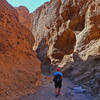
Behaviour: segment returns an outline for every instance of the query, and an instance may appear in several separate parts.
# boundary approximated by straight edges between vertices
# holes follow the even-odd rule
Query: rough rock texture
[[[60,8],[62,4],[60,0],[55,0],[57,1],[52,1],[48,3],[48,2],[46,3],[35,11],[33,14],[33,26],[32,31],[34,35],[36,41],[34,47],[34,49],[38,49],[38,47],[41,49],[40,45],[39,47],[38,45],[40,44],[44,37],[46,41],[47,46],[48,44],[48,49],[46,49],[46,52],[44,55],[46,58],[45,54],[48,56],[51,61],[51,64],[55,65],[61,63],[62,60],[65,54],[66,55],[71,54],[74,50],[74,48],[76,41],[75,33],[71,30],[68,27],[67,29],[67,24],[65,23],[63,18],[61,16],[60,12]],[[41,56],[42,58],[42,55],[38,55]],[[42,51],[40,49],[40,52]],[[47,60],[46,63],[48,63]],[[35,31],[35,35],[34,33]],[[43,53],[41,53],[39,53],[41,54]]]
[[[32,14],[30,14],[27,8],[23,6],[18,7],[16,8],[18,15],[19,20],[21,24],[28,28],[30,31],[32,28],[32,21],[31,17],[32,19]]]
[[[39,54],[41,54],[41,50],[42,48],[39,44],[45,37],[46,42],[43,43],[48,45],[48,50],[47,47],[43,47],[46,50],[44,55],[39,55],[40,57],[44,56],[49,58],[51,62],[52,65],[58,65],[62,67],[64,66],[63,70],[65,74],[69,73],[70,77],[76,82],[79,82],[86,83],[86,82],[92,86],[96,87],[97,85],[95,84],[96,80],[94,80],[96,76],[97,73],[100,72],[100,56],[99,58],[100,52],[100,0],[50,0],[52,1],[46,3],[39,8],[34,12],[33,13],[33,24],[32,31],[34,35],[36,41],[35,42],[34,49],[38,49],[39,47]],[[95,91],[94,88],[93,91]]]
[[[15,100],[15,98],[16,98],[23,95],[31,90],[33,91],[35,89],[40,76],[40,61],[37,59],[36,54],[32,49],[32,47],[34,43],[34,39],[31,32],[25,27],[22,25],[20,23],[17,16],[18,16],[17,11],[4,0],[0,0],[0,100]]]
[[[48,45],[46,43],[46,39],[44,37],[41,42],[40,41],[39,46],[37,50],[35,51],[39,54],[37,55],[41,62],[42,62],[41,67],[41,69],[42,73],[47,73],[47,71],[50,75],[50,72],[51,62],[48,56],[47,55]]]

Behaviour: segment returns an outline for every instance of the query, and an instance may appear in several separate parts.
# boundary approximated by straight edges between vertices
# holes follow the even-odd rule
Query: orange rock
[[[34,38],[32,34],[27,28],[20,24],[19,20],[18,19],[18,15],[16,10],[4,0],[0,0],[0,100],[11,100],[11,97],[13,100],[16,98],[22,95],[35,88],[40,76],[40,61],[37,59],[36,54],[32,49],[32,47],[34,43]]]
[[[57,40],[55,41],[54,46],[55,50],[53,52],[52,57],[57,59],[61,59],[65,56],[63,55],[68,55],[73,53],[74,47],[76,42],[76,38],[74,33],[72,32],[74,31],[72,31],[68,29],[66,30],[65,31],[61,33],[62,34],[57,36]]]
[[[95,40],[100,39],[100,28],[99,28],[95,25],[91,28],[90,33],[86,38],[84,42],[87,44],[88,43],[92,40]]]
[[[21,24],[28,28],[30,31],[32,28],[32,19],[31,21],[32,14],[30,14],[27,8],[23,6],[18,7],[16,8],[18,15],[19,20]]]

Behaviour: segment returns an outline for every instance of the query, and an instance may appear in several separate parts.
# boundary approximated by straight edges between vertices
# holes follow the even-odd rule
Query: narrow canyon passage
[[[8,0],[0,0],[0,100],[84,100],[82,99],[89,100],[100,100],[100,0],[50,0],[39,7],[32,12],[29,11],[28,8],[24,7],[25,5],[17,7],[8,3]],[[60,67],[64,77],[62,90],[61,92],[62,94],[56,98],[55,95],[55,90],[54,85],[52,81],[52,77],[48,76],[55,72],[57,67]],[[73,91],[75,87],[77,87],[75,83],[80,84],[80,86],[83,86],[82,89],[86,89],[85,92],[77,93]],[[26,1],[32,3],[27,6],[32,6],[36,5],[34,0],[33,5],[31,0],[27,0]],[[90,97],[89,93],[93,96],[95,97]],[[35,0],[38,1],[43,1],[41,0]],[[16,0],[11,0],[12,2]],[[40,78],[43,74],[44,76]],[[70,78],[71,80],[67,79]]]
[[[71,89],[74,88],[76,85],[73,84],[69,79],[65,78],[63,80],[63,86],[61,91],[61,95],[56,98],[55,95],[54,86],[52,81],[47,83],[46,79],[45,81],[44,79],[45,84],[39,87],[37,91],[35,92],[37,93],[33,93],[35,94],[25,96],[17,100],[95,100],[95,99],[91,99],[93,98],[91,97],[85,93],[76,93]],[[100,99],[96,99],[96,100],[99,100],[100,100]]]

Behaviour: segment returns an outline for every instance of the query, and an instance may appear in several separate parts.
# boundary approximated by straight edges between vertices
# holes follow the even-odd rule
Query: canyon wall
[[[7,0],[0,0],[0,100],[14,100],[20,96],[21,96],[31,91],[34,91],[37,85],[38,85],[40,74],[40,62],[37,58],[36,56],[36,52],[33,51],[32,48],[34,44],[34,38],[31,32],[19,22],[18,15],[18,14],[15,8],[14,8],[5,1]]]
[[[31,31],[32,29],[32,15],[33,17],[32,13],[29,13],[28,9],[26,7],[22,6],[14,8],[17,10],[19,22]]]
[[[65,76],[71,76],[69,77],[75,81],[73,82],[87,83],[91,85],[91,86],[94,85],[93,92],[97,92],[97,91],[94,84],[95,84],[96,80],[95,80],[97,75],[100,71],[100,0],[52,0],[49,2],[47,2],[43,5],[33,12],[33,23],[32,31],[35,38],[34,50],[37,50],[40,60],[43,61],[42,65],[43,67],[45,63],[51,63],[49,67],[50,72],[51,71],[50,66],[59,66],[60,68],[61,66]],[[45,60],[41,60],[43,56],[44,58],[45,56]],[[48,71],[48,66],[47,68],[47,73]],[[92,84],[91,82],[92,79]]]

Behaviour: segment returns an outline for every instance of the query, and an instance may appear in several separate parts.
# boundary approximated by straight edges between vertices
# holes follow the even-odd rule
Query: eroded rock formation
[[[43,38],[46,38],[46,42],[48,45],[47,55],[50,59],[52,64],[55,65],[58,63],[62,63],[61,62],[64,56],[64,55],[68,54],[67,55],[71,54],[74,50],[74,47],[76,43],[76,37],[74,31],[70,30],[72,29],[67,28],[67,23],[65,21],[64,15],[61,13],[60,12],[62,6],[62,2],[59,0],[55,1],[52,1],[48,3],[48,2],[46,3],[35,11],[33,14],[33,26],[32,31],[35,37],[36,43],[35,41],[34,49],[37,49],[38,48],[38,44],[40,43]],[[34,33],[35,31],[35,35]]]
[[[100,72],[99,67],[100,67],[99,58],[100,60],[99,54],[100,56],[100,19],[100,0],[50,0],[52,1],[46,3],[39,8],[35,11],[33,13],[33,26],[32,31],[34,35],[36,41],[35,42],[34,49],[35,49],[39,48],[40,50],[39,56],[45,56],[49,57],[50,60],[52,65],[63,66],[64,66],[64,70],[67,69],[70,71],[70,78],[72,75],[72,79],[77,82],[87,82],[92,84],[92,83],[88,81],[96,78],[94,78],[97,72]],[[47,40],[45,41],[47,42],[43,43],[48,45],[48,48],[46,51],[47,52],[43,55],[41,55],[41,51],[42,47],[38,45],[40,44],[43,39],[44,38]],[[67,73],[67,70],[63,72]],[[94,85],[95,83],[97,81],[94,81]],[[45,46],[44,49],[47,48]]]
[[[0,0],[0,100],[14,100],[19,96],[21,96],[33,89],[34,90],[36,86],[40,76],[40,61],[37,59],[36,54],[32,49],[32,47],[34,43],[34,38],[32,35],[32,34],[27,28],[20,24],[19,20],[18,19],[18,15],[16,10],[4,0]]]

